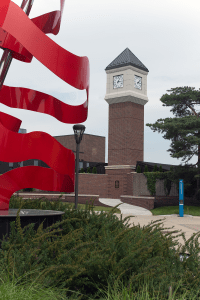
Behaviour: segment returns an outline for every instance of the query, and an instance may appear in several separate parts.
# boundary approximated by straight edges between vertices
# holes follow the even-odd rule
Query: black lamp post
[[[20,162],[17,162],[17,166],[20,167]],[[19,191],[17,191],[17,197],[19,197]]]
[[[85,130],[85,126],[83,125],[78,124],[73,126],[74,134],[76,142],[76,172],[75,189],[75,209],[77,209],[78,201],[78,182],[79,164],[79,146],[82,139],[83,134]]]

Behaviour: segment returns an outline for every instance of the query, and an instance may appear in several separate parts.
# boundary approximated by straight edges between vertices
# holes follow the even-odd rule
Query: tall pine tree
[[[155,124],[151,124],[147,123],[146,126],[148,126],[154,131],[162,132],[166,132],[163,138],[167,139],[172,141],[170,145],[171,148],[166,151],[171,152],[170,156],[178,159],[182,157],[182,161],[187,160],[184,164],[192,168],[197,172],[199,173],[194,176],[197,180],[197,189],[195,194],[196,198],[200,199],[199,194],[200,196],[200,122],[199,113],[194,109],[194,105],[200,104],[200,89],[195,91],[195,88],[186,86],[187,87],[178,87],[166,91],[172,94],[165,94],[159,99],[164,104],[161,106],[172,106],[171,110],[175,116],[175,118],[158,119]],[[194,155],[197,155],[197,164],[186,164]],[[194,169],[196,167],[197,165],[197,169]]]

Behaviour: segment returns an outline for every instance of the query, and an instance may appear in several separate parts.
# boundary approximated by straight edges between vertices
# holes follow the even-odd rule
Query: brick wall
[[[84,133],[79,147],[79,151],[85,153],[79,153],[79,159],[82,160],[90,162],[105,162],[105,137],[92,135]],[[54,137],[58,142],[68,149],[76,151],[76,143],[75,139],[74,134],[73,135],[55,136]],[[75,157],[76,159],[76,152],[74,152]]]
[[[149,210],[160,207],[167,206],[178,206],[179,204],[179,196],[157,196],[153,197],[145,196],[121,196],[120,199],[123,203],[134,205],[145,208]],[[193,206],[200,206],[200,201],[195,200],[191,197],[184,197],[184,205]],[[187,211],[184,211],[185,214],[187,214]]]
[[[78,195],[78,204],[86,204],[87,201],[87,203],[92,205],[92,201],[94,200],[93,204],[94,206],[98,206],[109,207],[109,206],[100,202],[99,201],[99,196],[97,195]],[[19,197],[21,197],[24,199],[37,199],[43,197],[50,200],[51,201],[58,201],[59,195],[60,194],[50,194],[40,195],[40,193],[35,195],[32,193],[19,193]],[[68,195],[62,195],[62,198],[61,196],[60,201],[65,202],[75,203],[75,194],[72,194]],[[17,195],[17,193],[14,193],[14,195]]]
[[[131,173],[127,173],[127,195],[133,195],[133,172],[129,172]]]
[[[91,195],[99,195],[100,198],[108,198],[108,175],[104,174],[81,173],[80,174],[79,172],[78,183],[78,194]],[[44,193],[47,191],[38,190],[40,189],[35,189],[35,192]],[[74,186],[74,192],[68,194],[70,195],[75,193],[75,183]],[[51,192],[53,195],[53,193],[57,194],[61,194],[58,192]],[[75,177],[75,181],[76,183],[76,179]]]
[[[113,169],[107,170],[106,168],[106,174],[79,173],[78,184],[78,193],[86,195],[99,195],[99,198],[103,198],[120,199],[121,196],[129,195],[130,196],[151,196],[146,184],[147,180],[144,174],[140,173],[131,172],[131,169],[119,169],[115,170]],[[164,184],[163,181],[157,180],[156,185],[156,192],[158,188],[162,190],[159,186],[160,185]],[[119,186],[117,189],[115,186],[115,181],[119,181]],[[169,196],[173,196],[172,190]],[[75,193],[75,186],[74,191]],[[75,180],[76,183],[76,177]]]
[[[105,170],[108,171],[108,174],[102,174],[83,173],[79,173],[78,182],[78,193],[80,194],[91,195],[99,195],[99,198],[105,198],[120,199],[121,194],[122,195],[127,195],[127,194],[130,189],[130,188],[127,184],[127,174],[128,170],[118,170],[116,174],[115,173],[116,170]],[[115,181],[119,180],[119,188],[115,188]],[[74,192],[71,193],[75,193],[75,184],[74,186]],[[76,181],[76,176],[75,178],[75,183]],[[129,172],[130,174],[130,169]]]
[[[78,182],[78,193],[82,194],[91,195],[99,195],[100,198],[108,198],[108,175],[104,174],[100,174],[84,173],[79,173]],[[76,178],[75,181],[76,183]]]
[[[164,179],[162,180],[156,180],[156,194],[157,196],[161,196],[165,195],[164,186]],[[177,189],[176,184],[172,182],[171,184],[171,188],[169,196],[178,196],[179,194],[179,193]]]
[[[154,208],[165,206],[175,206],[179,205],[179,196],[156,196],[155,199]],[[195,200],[191,197],[184,197],[184,205],[200,206],[200,201]],[[186,211],[185,213],[187,213]]]
[[[154,205],[155,197],[149,197],[143,196],[145,197],[133,196],[121,196],[120,199],[123,203],[125,203],[137,206],[148,209],[149,210],[153,209],[154,207]]]
[[[79,173],[79,183],[78,192],[79,196],[82,195],[88,195],[89,199],[95,195],[100,198],[107,198],[120,199],[124,203],[126,203],[146,208],[147,209],[152,209],[157,207],[175,205],[175,206],[179,204],[179,196],[175,194],[176,190],[175,191],[171,190],[170,196],[161,195],[151,196],[149,191],[147,189],[146,182],[147,180],[144,174],[140,173],[131,172],[130,170],[114,170],[106,170],[106,174],[86,174]],[[184,197],[184,205],[195,205],[200,206],[200,202],[196,201],[188,197]],[[156,190],[162,191],[161,187],[164,183],[163,180],[157,180],[156,185]],[[115,180],[119,180],[119,188],[115,188]],[[80,199],[81,203],[86,203],[84,198]],[[74,197],[69,201],[73,201]],[[71,196],[74,192],[70,194]]]
[[[128,195],[128,191],[130,191],[130,186],[128,185],[127,178],[127,174],[130,173],[131,169],[106,169],[106,173],[108,176],[108,198],[116,199],[120,199],[120,196],[123,195]],[[119,187],[117,187],[117,180],[119,183]]]
[[[109,105],[109,114],[108,153],[108,166],[115,165],[136,165],[137,161],[143,161],[143,152],[144,130],[144,106],[142,105],[130,102],[125,102],[123,103],[114,103]]]
[[[149,210],[160,207],[165,206],[178,206],[179,204],[179,197],[177,196],[157,196],[153,197],[145,196],[131,196],[125,195],[118,198],[124,203],[125,203],[141,207]],[[99,206],[108,207],[107,205],[100,202],[99,199],[99,195],[83,195],[79,193],[78,198],[78,203],[82,204],[86,204],[87,201],[89,203],[87,204],[92,204],[92,200],[94,200],[93,206]],[[32,193],[19,193],[19,196],[23,198],[24,199],[30,199],[28,198],[34,199],[44,197],[52,201],[57,201],[60,194],[59,193],[51,195],[46,194],[41,196],[39,192],[36,196]],[[184,205],[200,206],[200,201],[197,201],[192,198],[188,197],[184,197]],[[75,193],[68,195],[64,195],[59,199],[63,202],[66,202],[75,203]],[[187,211],[184,211],[185,214],[187,214]],[[15,196],[18,193],[14,193]]]
[[[136,196],[140,196],[144,195],[147,196],[151,196],[150,192],[147,187],[147,180],[146,176],[142,173],[140,173],[132,172],[133,176],[133,195]],[[157,196],[161,196],[165,195],[164,188],[164,180],[160,180],[158,178],[156,181],[156,194]],[[172,182],[170,193],[169,197],[170,196],[178,196],[178,192],[175,184]]]
[[[79,173],[79,188],[78,186],[79,193],[86,194],[95,194],[102,198],[120,199],[121,196],[129,195],[132,196],[151,196],[147,188],[147,179],[144,174],[141,173],[131,172],[131,169],[106,169],[106,174],[95,174]],[[164,180],[157,179],[156,184],[156,196],[164,196]],[[178,196],[178,193],[174,184],[172,182],[172,187],[170,192],[170,196]],[[119,181],[119,186],[117,189],[115,186],[115,181]],[[161,193],[163,190],[163,194]]]

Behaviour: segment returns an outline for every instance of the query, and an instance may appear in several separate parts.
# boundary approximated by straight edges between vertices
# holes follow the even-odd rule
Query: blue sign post
[[[179,216],[182,217],[184,216],[184,184],[183,179],[180,179],[179,182]]]

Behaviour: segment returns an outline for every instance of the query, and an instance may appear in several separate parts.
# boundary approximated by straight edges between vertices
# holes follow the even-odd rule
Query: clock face
[[[140,77],[136,75],[135,74],[134,80],[135,84],[134,87],[141,90],[142,88],[142,77]]]
[[[116,75],[118,76],[114,76],[113,79],[113,88],[119,88],[123,87],[123,75]]]

